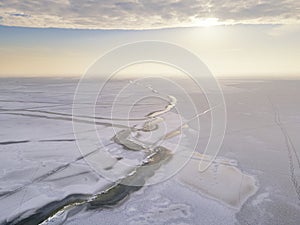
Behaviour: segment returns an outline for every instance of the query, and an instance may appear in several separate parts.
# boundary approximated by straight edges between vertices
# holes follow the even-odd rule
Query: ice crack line
[[[292,182],[296,192],[297,196],[300,202],[300,186],[297,178],[295,172],[295,166],[297,166],[299,170],[300,168],[300,164],[299,157],[296,150],[294,145],[287,131],[283,125],[281,121],[280,115],[278,110],[276,106],[273,103],[269,97],[269,99],[270,103],[274,111],[275,115],[275,122],[278,126],[280,129],[284,137],[287,148],[289,160],[290,175],[291,181]],[[296,160],[296,164],[295,162]]]

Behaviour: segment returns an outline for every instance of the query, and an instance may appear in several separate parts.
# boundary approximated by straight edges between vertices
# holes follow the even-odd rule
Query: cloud
[[[12,13],[9,15],[17,17],[30,17],[30,15],[28,15],[20,13]]]
[[[41,27],[83,28],[124,29],[147,29],[165,27],[172,27],[193,26],[208,18],[217,18],[220,23],[229,24],[243,23],[246,24],[300,24],[300,0],[196,0],[127,0],[123,1],[111,0],[46,0],[42,1],[22,0],[0,0],[0,24],[10,26]]]

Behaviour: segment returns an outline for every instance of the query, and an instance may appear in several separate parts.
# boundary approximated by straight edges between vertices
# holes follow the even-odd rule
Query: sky
[[[82,75],[95,60],[106,52],[119,45],[142,40],[158,40],[173,43],[185,48],[196,54],[209,68],[217,76],[245,75],[254,76],[265,75],[276,76],[285,75],[300,76],[300,0],[294,0],[187,0],[172,0],[168,1],[156,0],[131,0],[127,1],[105,0],[46,0],[42,1],[32,0],[0,0],[0,76],[61,76]]]

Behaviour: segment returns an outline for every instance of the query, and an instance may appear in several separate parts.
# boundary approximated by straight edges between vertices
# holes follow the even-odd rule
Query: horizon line
[[[0,28],[7,28],[26,29],[31,29],[35,30],[39,29],[62,30],[70,30],[91,31],[156,31],[165,30],[186,29],[208,28],[219,27],[223,27],[244,26],[277,26],[292,25],[297,26],[295,25],[300,25],[300,23],[229,23],[221,23],[223,24],[218,24],[210,26],[201,25],[187,26],[167,26],[163,27],[143,28],[94,28],[66,27],[53,27],[49,26],[49,27],[27,26],[16,26],[4,25],[0,24]]]

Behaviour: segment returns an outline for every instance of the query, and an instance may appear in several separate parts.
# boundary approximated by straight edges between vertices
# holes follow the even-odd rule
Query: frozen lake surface
[[[97,100],[91,105],[91,96],[96,95],[88,90],[80,95],[74,105],[74,95],[78,81],[74,78],[1,78],[0,87],[0,224],[7,224],[145,224],[206,224],[287,224],[296,225],[300,224],[300,129],[300,81],[290,80],[223,79],[219,81],[224,94],[227,113],[227,127],[222,146],[216,158],[203,153],[208,140],[211,123],[210,110],[214,110],[208,104],[204,95],[197,87],[185,80],[174,81],[173,86],[157,78],[135,82],[128,80],[116,80],[106,85],[97,95]],[[203,172],[199,171],[199,164],[201,160],[205,163],[212,161],[211,166]],[[196,118],[190,103],[202,114]],[[194,125],[199,123],[200,130]],[[90,116],[85,112],[94,112]],[[91,82],[91,86],[98,84]]]

